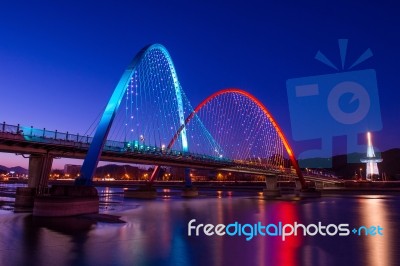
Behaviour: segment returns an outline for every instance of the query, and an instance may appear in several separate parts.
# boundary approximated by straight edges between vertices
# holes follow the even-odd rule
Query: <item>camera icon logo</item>
[[[330,115],[338,122],[344,124],[355,124],[361,121],[368,114],[370,107],[370,100],[369,95],[365,88],[358,83],[351,81],[345,81],[336,85],[331,91],[328,96],[328,102],[327,104]],[[358,99],[359,101],[358,108],[353,112],[348,113],[348,112],[342,110],[339,103],[342,96],[347,93],[351,93],[353,96],[350,102],[353,102]]]
[[[297,141],[314,140],[320,140],[321,144],[319,148],[303,152],[299,156],[300,166],[312,168],[328,168],[332,166],[332,144],[334,136],[347,136],[347,146],[348,162],[360,162],[358,156],[348,156],[353,153],[366,153],[366,147],[358,144],[358,134],[364,133],[368,131],[379,131],[382,127],[378,91],[375,70],[371,69],[348,71],[331,74],[298,78],[286,80],[293,139]],[[340,51],[342,58],[342,68],[344,69],[345,57],[347,46],[347,40],[339,40]],[[369,48],[349,69],[362,62],[373,55]],[[322,53],[318,52],[315,58],[331,67],[337,69]]]

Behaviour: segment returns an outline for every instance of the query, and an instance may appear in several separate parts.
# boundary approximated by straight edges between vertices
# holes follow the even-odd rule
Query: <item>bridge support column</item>
[[[153,184],[154,180],[158,179],[160,175],[161,171],[161,167],[158,165],[156,165],[147,184],[145,185],[140,186],[136,189],[128,189],[124,190],[124,198],[143,199],[156,199],[157,197],[157,192],[156,188],[153,187]]]
[[[317,182],[310,182],[309,184],[308,182],[307,188],[300,191],[300,194],[299,194],[301,198],[314,198],[321,197],[321,191],[319,190],[317,190]]]
[[[35,196],[43,194],[47,192],[48,188],[47,186],[53,160],[53,157],[47,154],[32,154],[29,159],[29,172],[28,187],[17,188],[16,194],[15,205],[15,212],[26,211],[31,211],[34,205]]]
[[[35,198],[33,212],[34,216],[58,217],[67,216],[72,216],[84,214],[98,213],[99,209],[99,199],[97,189],[92,186],[55,185],[50,188],[50,195],[40,195]]]
[[[316,189],[320,190],[323,189],[324,185],[324,184],[325,183],[321,182],[316,181],[315,184]]]
[[[185,198],[193,198],[198,196],[198,190],[194,187],[193,186],[190,174],[190,168],[185,168],[184,172],[185,182],[185,187],[183,191],[182,192],[181,196]]]
[[[47,155],[34,155],[32,154],[29,159],[29,172],[28,187],[31,188],[36,188],[39,190],[45,188],[47,188],[47,185],[49,177],[51,170],[53,159],[54,158],[50,156],[46,154]]]
[[[124,190],[124,198],[143,199],[156,199],[157,197],[157,190],[152,185],[152,183],[150,183],[150,184],[142,186],[136,189],[128,189]]]
[[[302,186],[301,188],[301,184],[300,180],[297,180],[295,181],[296,185],[296,190],[301,190]]]
[[[278,176],[266,176],[266,187],[263,191],[263,196],[266,198],[270,198],[279,197],[280,195],[280,191],[277,185]]]
[[[187,188],[191,188],[192,186],[192,182],[190,174],[190,168],[185,168],[184,173],[185,183],[185,187]]]
[[[48,154],[32,154],[29,159],[29,172],[28,187],[22,188],[18,188],[16,193],[15,208],[15,212],[24,211],[33,211],[33,216],[47,216],[51,217],[62,216],[69,216],[92,213],[98,213],[99,201],[96,188],[85,186],[54,186],[48,189],[48,181],[53,161],[53,157]]]

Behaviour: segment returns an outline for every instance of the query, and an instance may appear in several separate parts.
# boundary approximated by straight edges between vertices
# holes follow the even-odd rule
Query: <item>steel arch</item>
[[[263,112],[271,123],[278,134],[279,137],[283,143],[286,150],[288,154],[292,164],[296,171],[297,176],[298,176],[302,186],[302,188],[306,188],[306,183],[297,161],[295,157],[294,153],[286,137],[278,124],[269,111],[256,97],[249,93],[243,90],[235,88],[228,88],[216,92],[209,96],[200,103],[194,110],[186,119],[184,124],[179,128],[168,145],[168,149],[172,147],[179,136],[186,126],[194,116],[194,115],[200,111],[200,109],[213,99],[223,94],[231,93],[235,93],[240,94],[248,98],[258,106]],[[156,166],[150,179],[150,183],[154,180],[156,173],[158,170],[159,166]]]
[[[75,185],[91,185],[93,176],[103,149],[105,143],[114,118],[119,107],[125,91],[137,65],[142,61],[146,54],[153,50],[157,49],[161,51],[167,60],[169,65],[174,86],[178,107],[178,112],[180,124],[184,126],[184,114],[181,89],[174,65],[170,55],[165,47],[160,44],[153,44],[145,47],[136,55],[124,72],[107,104],[95,133],[94,137],[82,166],[80,176],[75,181]],[[182,142],[182,147],[183,151],[187,151],[188,147],[186,134],[186,130],[183,126],[180,133]]]

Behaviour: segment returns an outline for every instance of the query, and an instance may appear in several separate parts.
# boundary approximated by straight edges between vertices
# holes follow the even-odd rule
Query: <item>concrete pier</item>
[[[267,176],[266,179],[266,187],[267,188],[263,189],[263,196],[266,198],[275,198],[281,196],[280,190],[279,189],[277,185],[277,176]]]
[[[99,209],[99,199],[97,191],[95,187],[83,186],[54,185],[50,190],[49,195],[36,196],[34,201],[33,214],[35,216],[60,217],[63,216],[72,216],[76,215],[98,213]]]
[[[124,198],[143,199],[155,199],[157,196],[157,192],[155,188],[151,186],[149,186],[145,185],[147,186],[142,186],[137,189],[130,189],[124,190]]]
[[[317,198],[321,197],[321,191],[317,190],[314,188],[310,188],[302,190],[301,190],[299,194],[300,197],[303,198]]]
[[[194,198],[199,196],[199,194],[197,188],[191,187],[190,188],[186,188],[182,190],[182,192],[181,196],[185,198]]]
[[[53,157],[50,156],[46,154],[31,154],[29,158],[29,172],[28,187],[33,188],[38,188],[41,186],[47,186],[48,179],[50,174],[53,160]]]
[[[36,188],[22,187],[18,187],[16,191],[15,206],[14,211],[17,212],[27,212],[32,211],[32,209],[34,205],[34,200],[36,193]]]
[[[53,158],[47,154],[31,154],[29,158],[29,171],[28,188],[18,188],[16,193],[15,206],[15,212],[27,211],[31,211],[34,205],[34,200],[36,196],[47,192],[47,185],[49,176],[51,169]]]

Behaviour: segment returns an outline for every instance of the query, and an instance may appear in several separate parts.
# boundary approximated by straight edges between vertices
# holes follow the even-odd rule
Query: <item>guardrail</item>
[[[230,159],[201,154],[186,152],[141,144],[134,145],[130,142],[126,142],[107,140],[103,149],[105,151],[116,152],[130,154],[139,154],[163,156],[176,158],[191,159],[198,161],[209,162],[215,162],[224,164],[233,165],[238,168],[252,170],[264,171],[278,173],[276,174],[287,172],[291,169],[276,169],[275,167],[267,165],[259,165],[245,161],[241,163],[239,161]],[[16,137],[20,136],[23,141],[62,145],[83,148],[88,148],[93,140],[93,137],[87,135],[71,134],[68,132],[59,132],[58,130],[52,131],[45,128],[41,129],[34,128],[33,126],[28,127],[19,125],[10,125],[3,122],[0,127],[0,133],[11,134],[13,139]]]
[[[68,146],[81,147],[87,148],[93,140],[93,137],[87,135],[71,134],[68,132],[59,132],[58,130],[52,131],[45,128],[41,129],[19,125],[10,125],[3,122],[0,127],[0,133],[11,134],[14,138],[20,136],[26,141],[43,143],[60,144]],[[143,153],[154,155],[193,158],[199,160],[227,163],[233,163],[233,160],[194,153],[180,151],[142,144],[135,146],[130,146],[128,142],[115,141],[111,140],[107,140],[104,146],[103,150],[108,151],[138,154]]]

